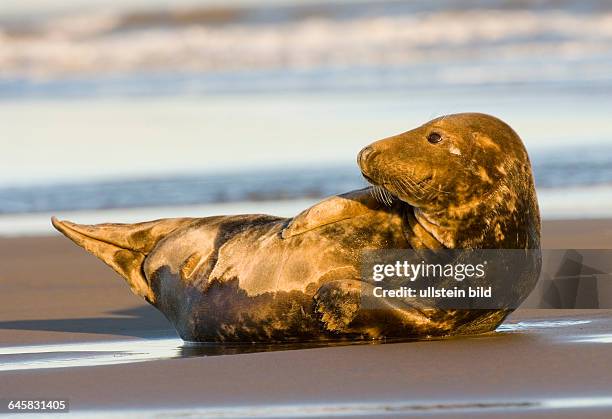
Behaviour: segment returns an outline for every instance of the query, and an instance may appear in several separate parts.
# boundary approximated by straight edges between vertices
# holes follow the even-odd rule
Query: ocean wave
[[[16,81],[32,80],[42,83],[55,80],[121,77],[126,75],[169,74],[236,74],[272,71],[294,74],[322,69],[341,74],[367,67],[372,75],[378,69],[398,68],[422,83],[465,84],[525,82],[531,80],[609,80],[612,73],[612,10],[592,10],[587,7],[560,9],[557,2],[542,2],[549,7],[515,8],[502,8],[503,2],[466,2],[464,8],[451,7],[452,2],[441,2],[435,9],[420,2],[402,8],[398,3],[337,4],[332,8],[309,6],[261,9],[247,8],[180,9],[167,11],[95,13],[54,17],[29,28],[7,23],[0,25],[0,79],[14,88]]]
[[[124,179],[78,183],[0,188],[0,214],[33,213],[60,211],[76,211],[121,208],[136,208],[170,206],[182,206],[223,203],[305,199],[316,199],[368,186],[355,167],[331,166],[305,169],[264,170],[221,174],[204,174],[188,176],[172,176],[137,179]],[[532,157],[536,185],[539,191],[604,187],[612,187],[612,150],[608,149],[590,151],[572,149],[555,152],[535,153]]]

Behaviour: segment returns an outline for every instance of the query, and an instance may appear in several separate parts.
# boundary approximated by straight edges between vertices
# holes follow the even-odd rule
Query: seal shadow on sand
[[[37,331],[113,335],[142,338],[153,338],[176,337],[176,331],[161,313],[152,307],[142,306],[109,312],[107,317],[79,318],[22,320],[0,322],[0,329],[7,329]]]

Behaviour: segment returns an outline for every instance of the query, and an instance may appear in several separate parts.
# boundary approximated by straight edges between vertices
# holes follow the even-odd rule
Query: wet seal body
[[[372,249],[430,249],[453,248],[480,249],[539,249],[540,221],[529,159],[519,137],[508,125],[493,117],[481,114],[457,114],[439,118],[411,131],[375,142],[361,151],[358,162],[363,175],[373,186],[326,199],[293,218],[282,218],[265,215],[247,215],[170,219],[134,224],[104,224],[89,226],[53,219],[54,226],[73,241],[101,259],[126,279],[134,293],[141,296],[165,314],[185,341],[272,342],[276,341],[397,338],[413,338],[487,332],[494,329],[512,310],[447,310],[389,306],[382,310],[365,310],[360,307],[360,292],[371,286],[360,275],[362,251]],[[535,285],[540,268],[538,261],[527,268],[531,274],[516,283],[517,293],[524,299]]]

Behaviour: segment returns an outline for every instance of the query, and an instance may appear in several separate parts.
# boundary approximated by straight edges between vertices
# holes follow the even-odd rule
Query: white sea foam
[[[207,21],[167,25],[151,23],[127,28],[122,15],[109,13],[82,14],[50,19],[37,31],[19,37],[9,30],[0,31],[0,76],[44,79],[69,76],[92,76],[147,72],[207,72],[280,69],[285,70],[371,66],[424,66],[419,76],[445,83],[509,82],[536,79],[554,80],[607,78],[612,71],[612,12],[582,13],[552,9],[544,10],[495,10],[471,9],[464,11],[431,10],[408,14],[362,16],[338,19],[333,16],[307,16],[297,19],[257,22],[229,21],[222,24]],[[463,68],[450,67],[449,63],[464,63]],[[493,60],[497,71],[491,71]]]

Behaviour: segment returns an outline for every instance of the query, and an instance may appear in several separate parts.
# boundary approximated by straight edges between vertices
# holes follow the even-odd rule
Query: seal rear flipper
[[[294,217],[288,225],[281,231],[281,238],[286,239],[310,231],[317,228],[361,215],[368,211],[376,210],[384,207],[384,205],[377,201],[371,193],[371,187],[370,187],[339,195],[330,197],[311,207]]]
[[[53,216],[52,223],[55,228],[78,245],[102,260],[125,279],[134,293],[144,298],[151,303],[155,302],[155,297],[151,288],[143,273],[142,266],[146,257],[160,240],[179,228],[191,224],[195,219],[188,218],[166,219],[134,224],[113,224],[81,225],[66,221],[60,221]]]

